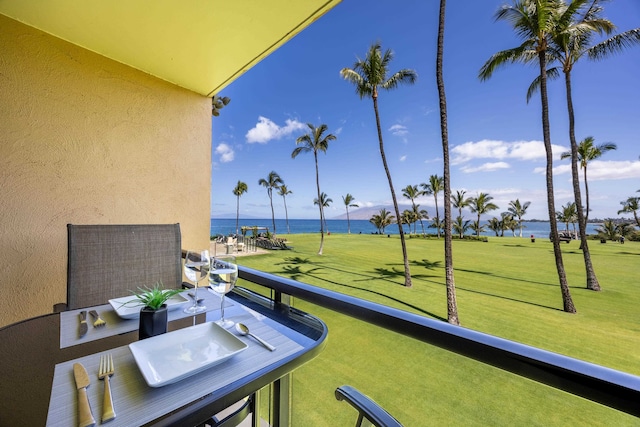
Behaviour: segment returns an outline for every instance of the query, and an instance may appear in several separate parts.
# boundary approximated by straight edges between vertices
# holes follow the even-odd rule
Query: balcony
[[[581,425],[637,425],[640,414],[640,377],[439,321],[252,269],[243,266],[240,271],[241,284],[274,300],[277,304],[294,305],[325,320],[331,318],[327,350],[317,358],[293,373],[290,396],[278,396],[274,390],[268,390],[269,399],[262,397],[262,417],[277,425],[274,414],[289,411],[290,415],[279,425],[351,425],[356,417],[356,411],[333,398],[333,389],[344,384],[353,385],[365,393],[376,384],[379,390],[380,381],[389,392],[382,396],[371,396],[407,426],[420,425],[502,425],[564,425],[574,423]],[[477,415],[472,420],[451,418],[451,413],[463,406],[472,407]],[[351,322],[364,322],[368,336],[358,336],[348,332]],[[405,351],[413,340],[423,341],[424,351],[420,354],[410,354]],[[357,342],[360,349],[356,354],[343,351],[344,338]],[[433,355],[447,351],[449,364],[435,363]],[[543,395],[545,407],[532,407],[527,403],[532,396],[539,400]],[[488,376],[475,374],[490,369],[490,381],[478,381]],[[324,389],[316,389],[317,384],[333,384]],[[429,371],[438,373],[438,379],[428,376]],[[290,408],[282,403],[290,401]]]

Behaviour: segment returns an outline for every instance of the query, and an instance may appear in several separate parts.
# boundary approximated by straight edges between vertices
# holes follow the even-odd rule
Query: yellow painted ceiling
[[[212,96],[340,2],[342,0],[38,0],[0,0],[0,13],[92,51],[203,95]]]

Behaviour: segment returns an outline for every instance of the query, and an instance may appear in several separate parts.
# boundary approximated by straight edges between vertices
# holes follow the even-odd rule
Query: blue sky
[[[326,154],[319,154],[320,186],[334,202],[325,214],[330,218],[346,213],[342,197],[350,192],[361,207],[391,205],[391,195],[380,157],[372,101],[358,98],[352,85],[339,76],[340,69],[353,66],[357,57],[363,58],[371,44],[378,40],[395,55],[390,72],[410,67],[418,73],[417,83],[380,94],[379,105],[386,155],[401,210],[410,206],[410,201],[401,196],[401,188],[426,182],[432,174],[442,175],[443,170],[435,64],[438,11],[438,1],[410,0],[399,3],[388,0],[346,0],[220,92],[232,100],[213,121],[211,216],[235,218],[236,198],[231,192],[239,179],[250,188],[240,199],[240,217],[271,218],[267,191],[257,181],[276,170],[292,193],[286,198],[289,218],[318,218],[313,153],[291,157],[296,138],[308,132],[306,123],[323,124],[338,138],[331,142]],[[542,138],[539,95],[526,104],[526,90],[538,70],[533,66],[513,65],[497,70],[491,79],[483,83],[476,77],[481,66],[496,52],[520,44],[507,22],[494,22],[494,13],[505,0],[448,1],[444,62],[444,75],[447,97],[452,191],[465,190],[470,197],[485,191],[499,207],[494,216],[506,211],[510,200],[531,201],[526,219],[547,219],[545,160]],[[593,135],[596,143],[615,142],[619,148],[588,164],[591,218],[617,217],[621,202],[640,190],[640,51],[639,45],[604,61],[578,63],[572,73],[577,140]],[[551,135],[554,152],[556,210],[573,199],[568,160],[559,161],[560,153],[569,150],[567,110],[563,78],[549,84]],[[636,0],[615,0],[605,4],[605,16],[617,25],[619,32],[640,26],[640,2]],[[420,207],[435,216],[433,195],[419,198]],[[276,218],[286,217],[282,197],[273,195]],[[474,216],[468,211],[463,212],[468,219]]]

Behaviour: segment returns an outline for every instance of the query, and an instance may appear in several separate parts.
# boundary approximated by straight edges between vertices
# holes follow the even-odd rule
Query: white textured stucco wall
[[[181,223],[183,247],[208,247],[211,167],[211,126],[210,99],[172,85],[0,15],[0,176],[0,327],[19,320],[52,311],[52,304],[66,301],[66,224],[169,223]]]

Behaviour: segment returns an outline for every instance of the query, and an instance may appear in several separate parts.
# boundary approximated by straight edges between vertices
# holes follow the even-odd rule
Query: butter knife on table
[[[81,338],[86,334],[88,330],[88,326],[86,320],[87,312],[82,310],[79,314],[80,318],[80,321],[78,333],[79,338]]]
[[[74,363],[73,368],[76,385],[78,392],[78,427],[88,427],[95,426],[95,420],[92,414],[89,402],[88,400],[86,388],[90,385],[89,375],[83,365],[79,363]]]

